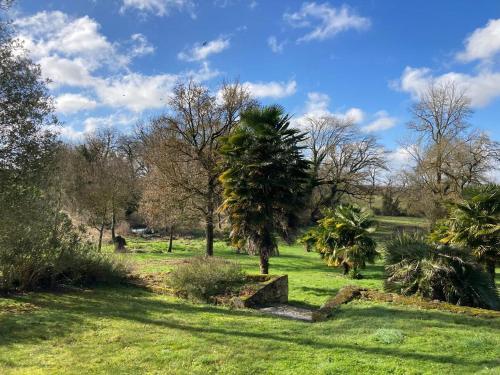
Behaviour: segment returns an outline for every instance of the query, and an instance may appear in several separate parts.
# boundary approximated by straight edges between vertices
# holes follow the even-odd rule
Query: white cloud
[[[17,19],[15,25],[19,31],[19,35],[35,59],[56,55],[70,59],[77,58],[84,63],[86,68],[91,71],[105,65],[123,67],[129,62],[127,56],[118,52],[116,46],[109,42],[106,37],[99,32],[100,26],[96,21],[86,16],[75,19],[59,11],[42,11],[34,15]]]
[[[65,114],[69,114],[78,112],[82,110],[94,109],[97,105],[96,101],[80,94],[74,94],[68,93],[58,96],[55,100],[56,108],[58,112]]]
[[[135,113],[150,109],[158,109],[163,108],[176,82],[188,77],[200,82],[211,79],[220,73],[216,70],[212,70],[207,62],[203,61],[199,68],[174,74],[161,73],[154,75],[146,75],[132,71],[128,66],[133,58],[155,52],[154,48],[142,34],[132,34],[130,39],[121,44],[110,42],[100,31],[100,25],[89,17],[73,18],[59,11],[42,12],[14,21],[27,47],[33,48],[30,54],[41,67],[43,76],[52,80],[50,89],[72,87],[71,94],[62,94],[56,99],[57,110],[61,113],[70,114],[82,110],[102,107],[126,109]],[[201,55],[210,53],[201,51]],[[66,128],[68,135],[72,132]],[[82,89],[79,94],[76,89]]]
[[[148,109],[156,109],[164,107],[167,99],[179,77],[175,75],[167,74],[163,74],[151,76],[144,75],[137,73],[131,73],[116,78],[102,79],[96,82],[95,89],[97,95],[102,103],[111,107],[123,107],[135,112],[139,112]]]
[[[56,55],[41,58],[38,62],[40,64],[44,78],[48,78],[52,81],[51,86],[55,87],[63,85],[86,87],[91,85],[93,81],[92,77],[86,66],[85,62],[80,59],[69,59],[60,57]]]
[[[333,112],[329,110],[330,98],[328,94],[317,92],[311,92],[307,94],[307,99],[305,106],[304,113],[300,116],[294,119],[293,122],[296,126],[301,127],[306,126],[308,119],[332,116],[345,120],[351,121],[358,124],[364,120],[365,114],[360,108],[352,107],[344,111],[337,111]]]
[[[311,92],[307,94],[308,98],[306,102],[306,113],[309,114],[309,117],[319,117],[327,115],[331,115],[328,109],[330,102],[330,98],[327,94],[316,92]]]
[[[82,133],[85,134],[92,133],[97,129],[101,127],[112,127],[120,125],[124,126],[132,124],[138,121],[139,118],[137,116],[128,114],[120,113],[115,113],[108,116],[102,117],[91,117],[87,118],[83,121],[84,129]]]
[[[313,30],[296,40],[299,42],[305,42],[315,40],[323,40],[332,37],[341,32],[351,29],[361,30],[366,29],[370,26],[370,20],[357,14],[345,5],[339,8],[333,7],[326,3],[320,4],[313,2],[307,2],[302,4],[301,9],[294,13],[285,13],[284,18],[291,26],[298,28],[307,28]]]
[[[414,160],[407,148],[402,147],[398,147],[398,148],[394,150],[387,153],[386,158],[388,162],[390,171],[397,171],[404,167],[413,164]]]
[[[175,84],[179,79],[189,77],[201,82],[208,80],[218,75],[218,71],[210,69],[208,62],[203,62],[199,69],[173,74],[146,75],[134,72],[127,67],[133,58],[154,52],[154,48],[142,34],[134,34],[122,45],[109,42],[107,38],[99,32],[100,26],[97,22],[87,17],[75,19],[59,11],[53,12],[41,12],[31,16],[18,19],[16,25],[27,47],[33,47],[31,55],[41,66],[43,76],[52,80],[50,88],[71,87],[73,93],[61,95],[57,100],[57,108],[60,113],[72,113],[84,109],[90,109],[100,106],[127,109],[134,112],[163,108]],[[75,93],[75,88],[85,89],[84,93]],[[94,98],[89,99],[88,94]]]
[[[207,81],[216,77],[221,73],[217,70],[215,70],[211,69],[209,63],[206,61],[202,62],[201,67],[197,70],[190,70],[183,74],[186,78],[196,80],[194,81],[200,82]]]
[[[385,111],[380,111],[374,114],[375,120],[366,125],[361,128],[362,131],[367,133],[390,129],[396,125],[398,120],[394,117],[389,116],[389,114]]]
[[[280,53],[283,52],[284,47],[286,43],[286,41],[278,42],[277,38],[274,36],[270,36],[267,41],[268,45],[272,51],[272,52],[276,53]]]
[[[164,16],[169,14],[171,10],[186,11],[190,13],[192,18],[195,18],[194,10],[195,6],[193,0],[123,0],[122,6],[120,10],[122,13],[129,9],[136,9],[142,12],[147,13],[152,13],[158,16]]]
[[[485,27],[476,29],[465,41],[465,50],[457,54],[458,61],[467,62],[479,60],[474,73],[460,73],[452,71],[442,74],[435,75],[429,67],[422,67],[416,68],[407,66],[398,80],[391,83],[392,88],[410,93],[415,99],[422,95],[430,84],[440,84],[452,82],[470,98],[472,107],[483,107],[487,105],[495,99],[500,96],[500,72],[495,70],[496,68],[495,64],[491,64],[492,60],[500,51],[500,19],[495,20],[490,20]]]
[[[297,85],[295,79],[288,82],[278,82],[274,81],[268,82],[247,82],[243,83],[243,84],[255,98],[271,98],[276,99],[285,97],[293,95],[296,91]]]
[[[144,35],[140,33],[136,33],[131,36],[131,50],[129,54],[132,57],[141,56],[154,53],[155,49],[154,47],[147,39]]]
[[[205,60],[211,55],[219,53],[226,49],[230,47],[230,42],[228,38],[220,37],[216,39],[211,41],[207,41],[203,43],[197,43],[192,47],[186,50],[179,52],[177,56],[181,60],[192,62],[195,61]]]
[[[69,124],[61,126],[48,126],[49,129],[63,138],[73,141],[81,141],[87,135],[102,127],[106,127],[125,126],[130,125],[138,121],[139,117],[126,113],[114,113],[108,116],[100,117],[89,117],[82,121],[83,126],[82,130],[75,130],[75,124]]]
[[[338,113],[334,114],[335,116],[343,118],[348,119],[354,122],[355,123],[359,123],[363,121],[365,116],[363,111],[361,109],[357,108],[351,108],[344,113]]]
[[[484,68],[474,75],[453,72],[449,72],[445,74],[434,76],[429,68],[418,68],[406,67],[396,87],[403,91],[411,93],[415,98],[424,93],[429,84],[433,83],[441,84],[447,82],[452,82],[460,89],[465,91],[467,95],[471,100],[471,105],[475,107],[482,107],[487,105],[497,97],[500,96],[500,72],[494,72]]]
[[[493,19],[488,22],[486,26],[482,28],[478,28],[468,37],[464,43],[465,45],[465,50],[457,54],[457,58],[461,61],[466,62],[489,59],[493,57],[500,52],[500,19]]]

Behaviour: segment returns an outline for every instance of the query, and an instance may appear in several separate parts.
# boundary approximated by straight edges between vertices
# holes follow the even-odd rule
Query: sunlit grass
[[[224,307],[194,304],[169,296],[158,295],[130,287],[100,288],[68,293],[35,293],[0,299],[0,374],[263,374],[470,374],[474,373],[495,374],[500,372],[500,322],[435,311],[418,310],[409,307],[358,301],[343,306],[333,318],[325,322],[311,324],[268,316],[249,310],[232,310]],[[353,281],[342,277],[338,270],[326,266],[316,253],[306,253],[300,245],[280,246],[281,256],[271,258],[271,274],[289,274],[291,303],[317,307],[344,285],[353,283],[378,288],[382,286],[383,268],[379,262],[362,271],[366,279]],[[173,253],[166,253],[166,241],[151,241],[140,239],[128,239],[130,250],[144,251],[125,254],[125,258],[134,263],[139,271],[147,273],[169,270],[178,259],[204,254],[203,240],[175,240]],[[247,272],[258,273],[258,257],[237,253],[222,242],[216,242],[215,254],[241,263]]]

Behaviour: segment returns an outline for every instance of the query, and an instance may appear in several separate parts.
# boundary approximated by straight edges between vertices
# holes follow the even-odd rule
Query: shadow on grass
[[[0,346],[24,342],[41,342],[56,337],[63,337],[79,331],[100,329],[97,322],[101,319],[123,319],[143,324],[159,326],[206,336],[207,341],[213,339],[212,335],[223,335],[296,344],[314,348],[334,350],[340,348],[379,355],[454,364],[499,365],[498,361],[481,362],[463,358],[459,359],[450,355],[409,352],[396,348],[372,347],[363,347],[344,342],[340,342],[333,337],[322,334],[322,325],[330,323],[318,323],[317,328],[300,328],[301,322],[283,323],[292,324],[301,331],[296,335],[280,334],[280,328],[273,321],[282,324],[282,319],[246,310],[232,310],[215,306],[191,304],[180,300],[167,301],[153,298],[150,293],[138,289],[122,287],[113,289],[100,288],[93,291],[61,294],[56,295],[48,293],[14,297],[12,300],[22,302],[28,301],[40,307],[37,311],[24,314],[8,314],[0,315]],[[377,325],[395,324],[399,321],[417,320],[429,322],[423,326],[438,328],[453,325],[467,325],[473,327],[484,327],[496,331],[500,329],[497,322],[431,311],[413,311],[381,305],[371,306],[341,308],[336,318],[348,318],[354,321],[370,319]],[[210,326],[210,313],[217,317],[228,317],[227,326],[230,327],[236,323],[231,318],[244,318],[235,329]],[[345,334],[358,329],[358,325],[350,323],[339,328]],[[297,306],[310,308],[314,306],[296,301],[290,301]],[[254,332],[267,325],[269,329]]]

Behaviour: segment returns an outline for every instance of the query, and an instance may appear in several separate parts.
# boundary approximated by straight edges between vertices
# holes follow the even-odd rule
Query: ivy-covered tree
[[[298,130],[290,127],[290,117],[284,113],[282,108],[278,106],[252,108],[243,113],[239,124],[230,136],[226,138],[222,148],[226,168],[220,177],[224,190],[224,200],[222,208],[228,215],[232,230],[231,237],[233,244],[238,248],[244,248],[243,242],[260,255],[260,272],[268,275],[270,254],[277,248],[276,234],[289,239],[298,223],[298,213],[303,205],[309,180],[308,170],[309,166],[302,153],[301,143],[305,136]]]

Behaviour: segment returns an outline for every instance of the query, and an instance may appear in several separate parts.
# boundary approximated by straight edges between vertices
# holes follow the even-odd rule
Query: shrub
[[[214,257],[196,257],[185,263],[177,265],[170,274],[168,283],[179,295],[194,300],[208,302],[215,296],[231,292],[238,288],[244,281],[245,276],[240,265],[237,263],[220,258]]]
[[[418,295],[425,298],[435,299],[459,305],[496,309],[500,306],[499,297],[492,278],[463,250],[444,246],[439,248],[429,244],[425,240],[414,235],[403,234],[388,243],[386,247],[386,270],[387,278],[385,282],[385,289],[392,292],[396,292],[405,295]]]
[[[73,227],[69,219],[65,214],[51,212],[50,216],[43,221],[41,217],[29,227],[11,226],[9,231],[1,231],[0,242],[0,290],[31,290],[41,288],[48,288],[62,284],[87,285],[98,282],[114,282],[125,278],[127,273],[126,267],[110,256],[101,253],[92,245],[83,241]]]

